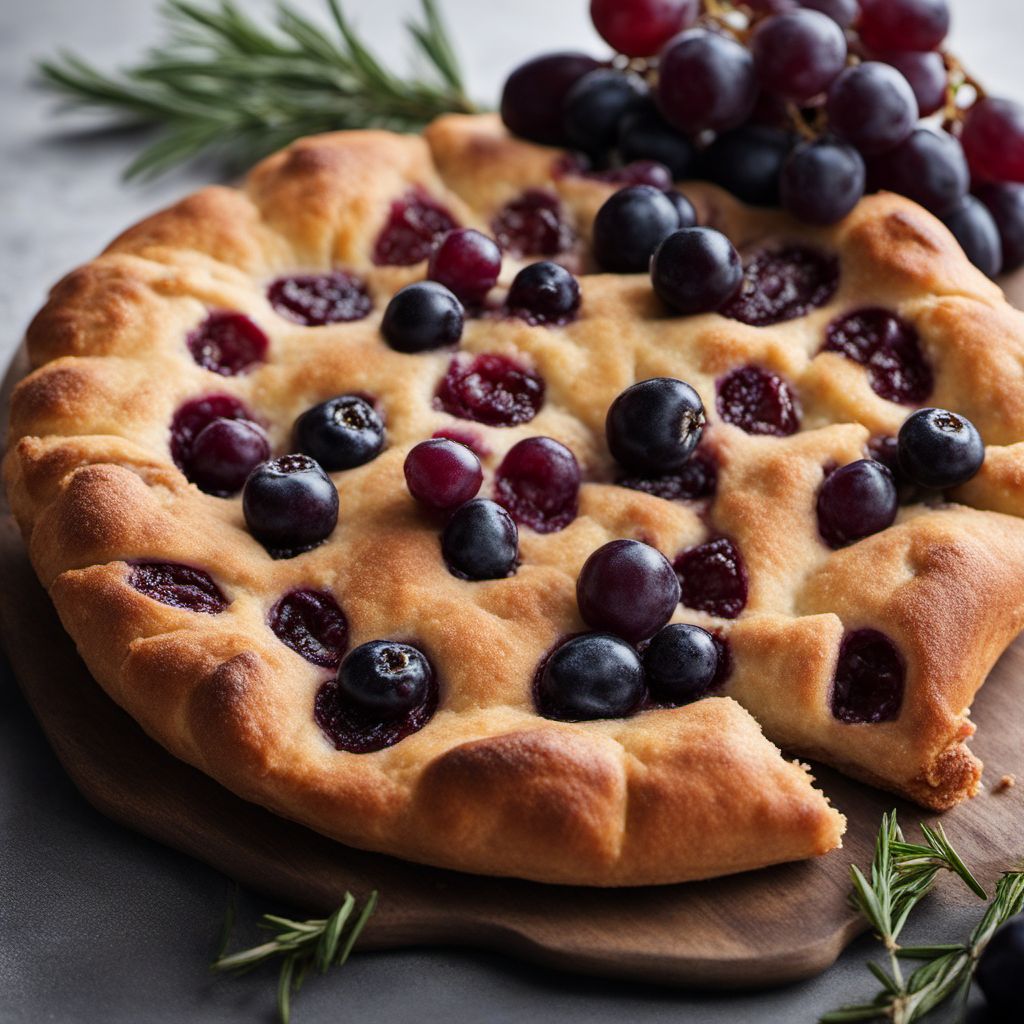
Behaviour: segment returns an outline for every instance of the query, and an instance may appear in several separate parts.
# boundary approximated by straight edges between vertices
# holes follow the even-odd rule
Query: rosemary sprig
[[[232,168],[242,167],[304,135],[345,128],[376,127],[413,132],[444,112],[472,112],[475,108],[466,95],[460,68],[435,0],[422,0],[422,23],[409,22],[407,28],[429,72],[425,77],[402,77],[386,68],[356,33],[337,0],[327,0],[333,32],[314,23],[285,0],[274,3],[276,31],[262,26],[231,0],[211,6],[185,0],[166,0],[162,10],[169,36],[136,65],[109,75],[67,51],[37,66],[44,84],[74,105],[107,109],[132,124],[158,126],[162,133],[127,169],[126,176],[154,176],[205,151],[216,151]]]
[[[277,989],[277,1007],[281,1024],[289,1024],[292,998],[301,988],[310,971],[315,970],[321,974],[346,962],[359,936],[376,907],[377,894],[374,890],[353,920],[357,900],[347,892],[341,905],[327,919],[313,919],[301,922],[270,914],[263,915],[260,927],[275,933],[268,941],[247,949],[227,954],[226,949],[234,919],[234,900],[229,904],[220,951],[211,965],[213,971],[243,973],[269,960],[282,957]]]
[[[930,890],[939,872],[946,869],[959,877],[975,894],[984,899],[988,896],[948,841],[941,826],[921,826],[924,844],[907,843],[898,825],[895,812],[885,815],[876,842],[870,882],[856,865],[850,868],[854,887],[850,901],[865,916],[889,956],[889,970],[874,962],[867,965],[882,988],[871,1002],[842,1008],[820,1017],[820,1024],[850,1024],[861,1021],[887,1020],[895,1024],[912,1024],[957,992],[966,1000],[977,961],[995,930],[1024,907],[1024,871],[1006,872],[997,884],[995,894],[966,943],[900,946],[897,940],[913,909]],[[922,965],[904,978],[900,960],[922,961]]]

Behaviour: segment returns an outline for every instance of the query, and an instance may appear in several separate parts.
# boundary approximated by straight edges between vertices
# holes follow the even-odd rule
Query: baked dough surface
[[[685,186],[703,216],[747,252],[765,242],[805,242],[838,254],[840,285],[828,305],[776,326],[753,327],[715,315],[665,317],[645,276],[587,273],[586,241],[594,213],[615,186],[554,171],[558,153],[508,138],[492,117],[451,117],[440,119],[420,139],[379,132],[340,133],[303,140],[259,164],[240,189],[209,187],[123,233],[101,256],[60,281],[27,333],[33,372],[15,391],[4,475],[37,572],[96,679],[159,743],[245,797],[349,844],[457,869],[572,884],[635,885],[703,878],[823,853],[839,845],[843,820],[785,751],[822,760],[939,810],[975,792],[982,767],[968,748],[970,704],[991,666],[1024,621],[1024,319],[967,260],[941,224],[913,203],[887,194],[867,198],[838,227],[813,230],[776,213],[746,209],[712,186]],[[425,268],[374,266],[371,249],[393,201],[418,186],[445,204],[461,224],[485,229],[502,205],[532,186],[556,191],[580,235],[581,317],[565,328],[532,327],[517,319],[467,319],[461,350],[511,354],[543,375],[547,397],[535,420],[506,429],[453,419],[431,403],[452,352],[402,355],[384,345],[378,327],[388,298]],[[720,696],[615,721],[560,723],[537,716],[530,691],[538,663],[559,638],[584,628],[575,605],[575,578],[587,555],[615,537],[641,538],[670,556],[721,533],[738,544],[750,577],[749,603],[737,620],[714,619],[680,606],[674,620],[702,623],[728,640],[733,667]],[[342,506],[336,532],[317,550],[275,562],[245,529],[240,500],[209,497],[188,482],[169,457],[169,422],[182,402],[212,392],[236,395],[263,419],[276,452],[289,451],[291,424],[307,407],[343,391],[373,394],[386,414],[389,447],[372,463],[334,476]],[[863,367],[821,348],[825,326],[840,312],[881,305],[915,323],[936,378],[930,402],[969,415],[989,445],[984,469],[945,506],[907,505],[891,528],[836,552],[819,541],[814,508],[824,466],[862,459],[869,437],[895,434],[908,410],[873,393]],[[521,528],[522,565],[511,579],[474,583],[452,577],[440,557],[437,525],[418,510],[405,488],[401,464],[410,446],[443,428],[470,430],[487,448],[484,495],[502,455],[522,438],[547,434],[572,447],[584,472],[579,517],[563,531],[543,535]],[[312,718],[314,694],[329,675],[281,643],[266,625],[269,608],[287,591],[308,587],[331,590],[348,616],[350,647],[377,638],[413,639],[430,657],[442,686],[439,709],[423,730],[369,755],[337,751]],[[718,461],[718,492],[709,511],[616,486],[602,428],[608,404],[631,382],[657,375],[680,376],[701,391],[710,420],[705,444]],[[828,701],[842,633],[866,626],[888,634],[907,660],[906,692],[896,721],[846,725],[832,717]],[[800,396],[802,429],[788,438],[752,436],[716,417],[713,382],[725,371],[751,362],[783,374]],[[266,301],[266,284],[283,274],[339,267],[363,276],[375,303],[366,320],[311,328],[282,319]],[[186,335],[217,308],[249,314],[271,338],[267,361],[248,374],[222,378],[197,366],[185,346]],[[130,562],[179,561],[208,571],[231,603],[211,616],[163,605],[128,586]],[[501,284],[522,265],[507,257]]]

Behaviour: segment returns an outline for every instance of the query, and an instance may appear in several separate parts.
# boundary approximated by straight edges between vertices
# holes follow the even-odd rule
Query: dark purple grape
[[[262,463],[253,470],[246,482],[243,493],[243,511],[249,531],[276,557],[296,554],[316,546],[332,532],[337,522],[339,504],[338,493],[331,480],[317,462],[305,455],[290,454]]]
[[[673,180],[677,181],[693,177],[698,163],[698,150],[692,142],[663,118],[653,103],[648,101],[629,111],[620,119],[618,127],[618,150],[625,161],[654,161],[667,167]]]
[[[405,353],[416,353],[456,344],[461,338],[464,325],[464,311],[460,302],[450,290],[435,282],[415,282],[399,290],[388,303],[381,325],[381,334],[392,349]]]
[[[612,403],[607,413],[605,429],[609,450],[618,463],[629,471],[642,474],[661,475],[679,470],[687,463],[700,441],[705,421],[705,411],[699,395],[689,384],[675,378],[658,377],[636,383],[625,389]]]
[[[963,196],[957,204],[942,213],[941,218],[959,243],[970,261],[989,277],[994,277],[1002,270],[1002,256],[1000,236],[995,221],[986,206],[971,194]]]
[[[313,713],[315,721],[336,749],[355,754],[364,754],[388,748],[424,727],[434,715],[438,700],[438,684],[432,668],[418,648],[390,641],[376,641],[364,646],[376,650],[376,664],[367,665],[368,658],[363,653],[347,671],[344,691],[339,677],[322,684],[316,693]],[[393,717],[388,717],[388,705],[408,703],[415,695],[419,701]],[[357,678],[354,668],[361,663],[362,667]]]
[[[668,39],[694,23],[700,8],[699,0],[590,0],[590,14],[594,25],[600,35],[619,53],[632,57],[648,57],[656,54]]]
[[[446,524],[441,539],[442,553],[450,571],[455,575],[468,580],[486,580],[506,578],[514,573],[518,558],[518,531],[515,523],[506,509],[489,499],[475,498],[457,508]]]
[[[495,241],[478,231],[467,228],[459,228],[447,233],[437,245],[429,259],[427,274],[428,278],[448,288],[463,304],[469,305],[481,303],[497,281],[501,268],[501,251]]]
[[[670,563],[660,551],[639,541],[622,539],[610,542],[595,550],[585,562],[578,578],[576,591],[579,610],[584,621],[593,629],[612,633],[634,644],[652,636],[668,622],[679,603],[680,593],[679,581]]]
[[[801,7],[815,10],[826,15],[842,27],[847,28],[851,27],[858,16],[860,12],[858,0],[798,0]]]
[[[581,477],[579,465],[571,450],[550,437],[531,437],[518,442],[507,453],[495,474],[495,500],[508,511],[516,522],[542,533],[556,532],[566,527],[576,518]]]
[[[860,460],[841,467],[827,475],[818,494],[817,513],[819,532],[829,547],[839,548],[885,529],[894,522],[898,507],[897,487],[892,474],[883,464],[874,460]]]
[[[877,61],[867,61],[843,70],[828,89],[827,108],[830,126],[834,133],[867,155],[880,153],[899,144],[910,134],[918,118],[917,102],[909,83],[894,67]]]
[[[506,298],[506,307],[510,315],[520,318],[533,325],[564,325],[574,318],[579,309],[581,300],[579,284],[575,277],[561,265],[546,260],[525,267],[517,273],[513,280]]]
[[[679,228],[679,214],[675,206],[665,193],[651,187],[641,185],[624,188],[612,195],[600,208],[595,218],[593,228],[593,248],[595,257],[603,270],[619,273],[639,273],[647,271],[654,250],[667,235]]]
[[[537,680],[536,699],[540,714],[548,718],[566,721],[582,721],[625,717],[636,711],[643,701],[646,691],[642,666],[636,651],[624,641],[608,634],[588,633],[570,639],[556,648],[544,661]]]
[[[940,214],[953,206],[966,194],[969,183],[969,169],[959,141],[947,132],[917,127],[907,139],[892,149],[870,159],[868,163],[869,185],[872,191],[882,189],[893,191],[912,199],[932,211]]]
[[[672,189],[664,193],[676,210],[679,228],[686,228],[696,226],[697,222],[697,213],[692,203],[679,191]]]
[[[716,310],[736,292],[742,280],[743,270],[739,254],[726,236],[712,228],[694,227],[679,230],[666,237],[655,251],[651,261],[651,277],[654,290],[662,300],[675,311],[684,314],[694,314]]]
[[[750,51],[730,37],[700,29],[692,29],[670,40],[660,54],[657,103],[668,121],[690,135],[706,130],[723,131],[742,125],[753,109],[757,93],[756,75]]]
[[[991,1011],[998,1015],[993,1023],[1024,1019],[1024,988],[1021,984],[1021,966],[1024,962],[1024,915],[1019,913],[995,931],[985,948],[978,962],[976,980]]]
[[[404,473],[409,491],[414,498],[432,508],[444,510],[457,507],[476,496],[483,481],[483,473],[479,457],[467,446],[447,438],[434,438],[417,444],[407,454],[404,464]]]
[[[985,205],[993,217],[1000,236],[1002,251],[1002,272],[1006,273],[1017,269],[1024,264],[1024,185],[1017,183],[989,183],[980,185],[976,190],[976,195]]]
[[[677,623],[666,626],[653,636],[643,655],[643,664],[652,699],[659,703],[674,706],[683,706],[706,695],[715,682],[719,669],[719,648],[711,634],[696,625]]]
[[[873,629],[859,629],[845,635],[840,647],[830,700],[831,712],[836,719],[845,723],[875,723],[894,720],[898,717],[904,693],[906,666],[902,655],[887,636]]]
[[[891,473],[896,484],[899,503],[905,505],[920,499],[920,489],[907,479],[899,463],[898,450],[898,441],[896,437],[887,435],[873,437],[868,442],[866,455],[885,466]]]
[[[565,140],[562,122],[562,103],[568,91],[577,80],[600,66],[593,58],[578,52],[558,52],[533,58],[516,68],[505,81],[500,106],[502,120],[511,133],[545,145],[561,145]]]
[[[800,408],[796,397],[787,381],[779,375],[757,366],[738,367],[717,381],[717,411],[724,421],[739,427],[747,433],[774,436],[787,436],[796,432],[800,424]]]
[[[196,435],[185,467],[186,476],[204,492],[220,496],[229,496],[241,490],[250,472],[270,456],[270,445],[265,431],[258,424],[242,419],[217,418],[213,420]]]
[[[296,420],[294,432],[295,442],[299,451],[314,458],[323,468],[331,472],[351,469],[371,461],[380,453],[384,446],[386,433],[383,421],[371,403],[359,395],[339,395],[309,409]]]
[[[898,450],[901,469],[911,481],[925,488],[943,490],[958,486],[969,480],[980,470],[985,458],[985,446],[975,426],[967,418],[944,409],[926,408],[912,413],[903,424],[898,434]]]
[[[836,22],[825,15],[813,10],[796,10],[764,19],[756,25],[749,43],[760,85],[763,89],[796,102],[806,101],[822,93],[845,66],[847,50],[845,34]]]
[[[388,641],[370,641],[352,650],[341,663],[337,677],[338,695],[348,704],[362,714],[381,722],[401,717],[426,700],[433,673],[428,661],[418,649],[409,645]]]
[[[920,117],[926,117],[941,109],[946,101],[948,74],[942,54],[936,52],[894,51],[885,51],[872,54],[872,59],[881,61],[894,67],[901,72],[910,84],[918,103]]]
[[[701,161],[701,176],[725,189],[746,203],[761,206],[777,206],[779,202],[779,180],[782,167],[796,140],[792,133],[768,125],[748,124],[718,136],[704,152]]]
[[[936,49],[948,33],[950,21],[948,0],[860,0],[861,13],[857,28],[863,41],[870,50],[890,50],[895,49],[923,51]]]
[[[602,68],[589,73],[575,83],[566,95],[562,105],[564,134],[572,145],[595,158],[601,158],[615,145],[619,122],[625,114],[643,100],[647,93],[646,83],[637,75],[612,69]]]
[[[792,127],[792,121],[790,113],[791,107],[784,99],[760,90],[754,108],[747,123],[769,126],[780,130],[791,131]]]
[[[846,216],[863,196],[865,187],[865,167],[863,157],[851,146],[835,139],[823,138],[801,144],[795,148],[783,167],[780,180],[780,196],[783,207],[797,218],[808,223],[824,225],[834,223]]]
[[[977,101],[969,110],[964,121],[961,140],[974,177],[981,180],[1024,182],[1024,106],[1012,100],[995,97],[986,97]]]
[[[697,609],[722,618],[736,618],[746,605],[748,594],[748,576],[740,553],[732,541],[725,537],[717,537],[687,550],[678,556],[673,566],[681,584],[681,602],[687,607]]]

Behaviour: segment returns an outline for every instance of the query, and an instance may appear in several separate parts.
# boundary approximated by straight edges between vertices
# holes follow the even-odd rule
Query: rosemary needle
[[[466,94],[459,65],[436,0],[422,0],[422,22],[409,22],[407,29],[426,70],[424,76],[403,77],[388,69],[354,30],[338,0],[326,0],[329,17],[328,27],[318,25],[285,0],[276,0],[273,27],[264,27],[231,0],[211,5],[189,0],[166,0],[162,10],[168,37],[136,64],[116,73],[106,74],[74,54],[65,53],[37,65],[43,84],[73,105],[108,110],[127,123],[159,128],[158,138],[127,168],[126,177],[157,175],[204,152],[213,152],[236,170],[304,135],[339,129],[375,127],[414,132],[444,112],[471,112],[476,109]]]
[[[965,943],[901,946],[897,941],[912,911],[931,889],[939,872],[946,870],[958,876],[973,893],[983,899],[988,896],[948,840],[941,826],[922,825],[923,844],[906,843],[894,811],[884,816],[877,840],[869,879],[856,865],[851,868],[853,887],[851,901],[868,921],[888,955],[888,969],[872,962],[866,965],[882,987],[871,1002],[841,1008],[821,1016],[819,1024],[849,1024],[853,1022],[882,1020],[897,1024],[913,1024],[956,993],[966,1000],[977,961],[995,930],[1024,907],[1024,871],[1006,872],[996,885],[996,892],[981,919]],[[904,960],[920,961],[921,965],[905,976],[900,963]]]
[[[226,949],[234,919],[234,895],[228,905],[220,951],[210,967],[213,971],[242,973],[271,960],[282,958],[277,989],[278,1016],[282,1024],[289,1024],[292,998],[299,990],[311,970],[322,974],[345,963],[376,906],[378,894],[375,890],[356,914],[356,898],[347,892],[342,903],[328,918],[297,921],[271,914],[263,915],[260,927],[272,933],[266,942],[229,954]]]

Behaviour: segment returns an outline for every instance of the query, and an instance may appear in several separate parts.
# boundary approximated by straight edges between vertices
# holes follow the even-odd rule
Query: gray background
[[[236,1022],[273,1020],[274,974],[267,970],[237,980],[211,979],[206,970],[231,884],[209,868],[111,824],[89,808],[66,780],[24,704],[5,661],[0,657],[0,1022]],[[215,171],[203,166],[171,174],[153,184],[123,186],[118,173],[137,148],[138,138],[118,132],[94,133],[85,119],[55,117],[52,101],[29,86],[32,59],[68,46],[106,67],[133,57],[157,34],[155,0],[0,0],[0,366],[6,363],[50,282],[94,253],[120,229],[208,180]],[[293,1018],[300,1024],[340,1020],[427,1024],[444,1021],[533,1022],[802,1022],[875,990],[862,964],[874,946],[862,939],[832,969],[813,981],[771,992],[703,995],[561,975],[488,953],[468,950],[399,951],[358,956],[340,973],[308,983]],[[540,50],[571,46],[603,52],[587,21],[584,0],[444,0],[474,96],[492,103],[505,73],[517,61]],[[1016,0],[954,0],[953,48],[993,90],[1024,95],[1019,43],[1024,36],[1024,6]],[[406,45],[399,24],[415,0],[347,0],[346,9],[386,55],[401,57]],[[964,937],[978,914],[977,906],[963,903],[947,887],[922,910],[914,938],[947,941]],[[258,913],[280,909],[257,895],[241,893],[240,922],[249,939]],[[319,13],[321,0],[299,0],[298,5]],[[250,10],[267,9],[266,0],[252,0]]]

